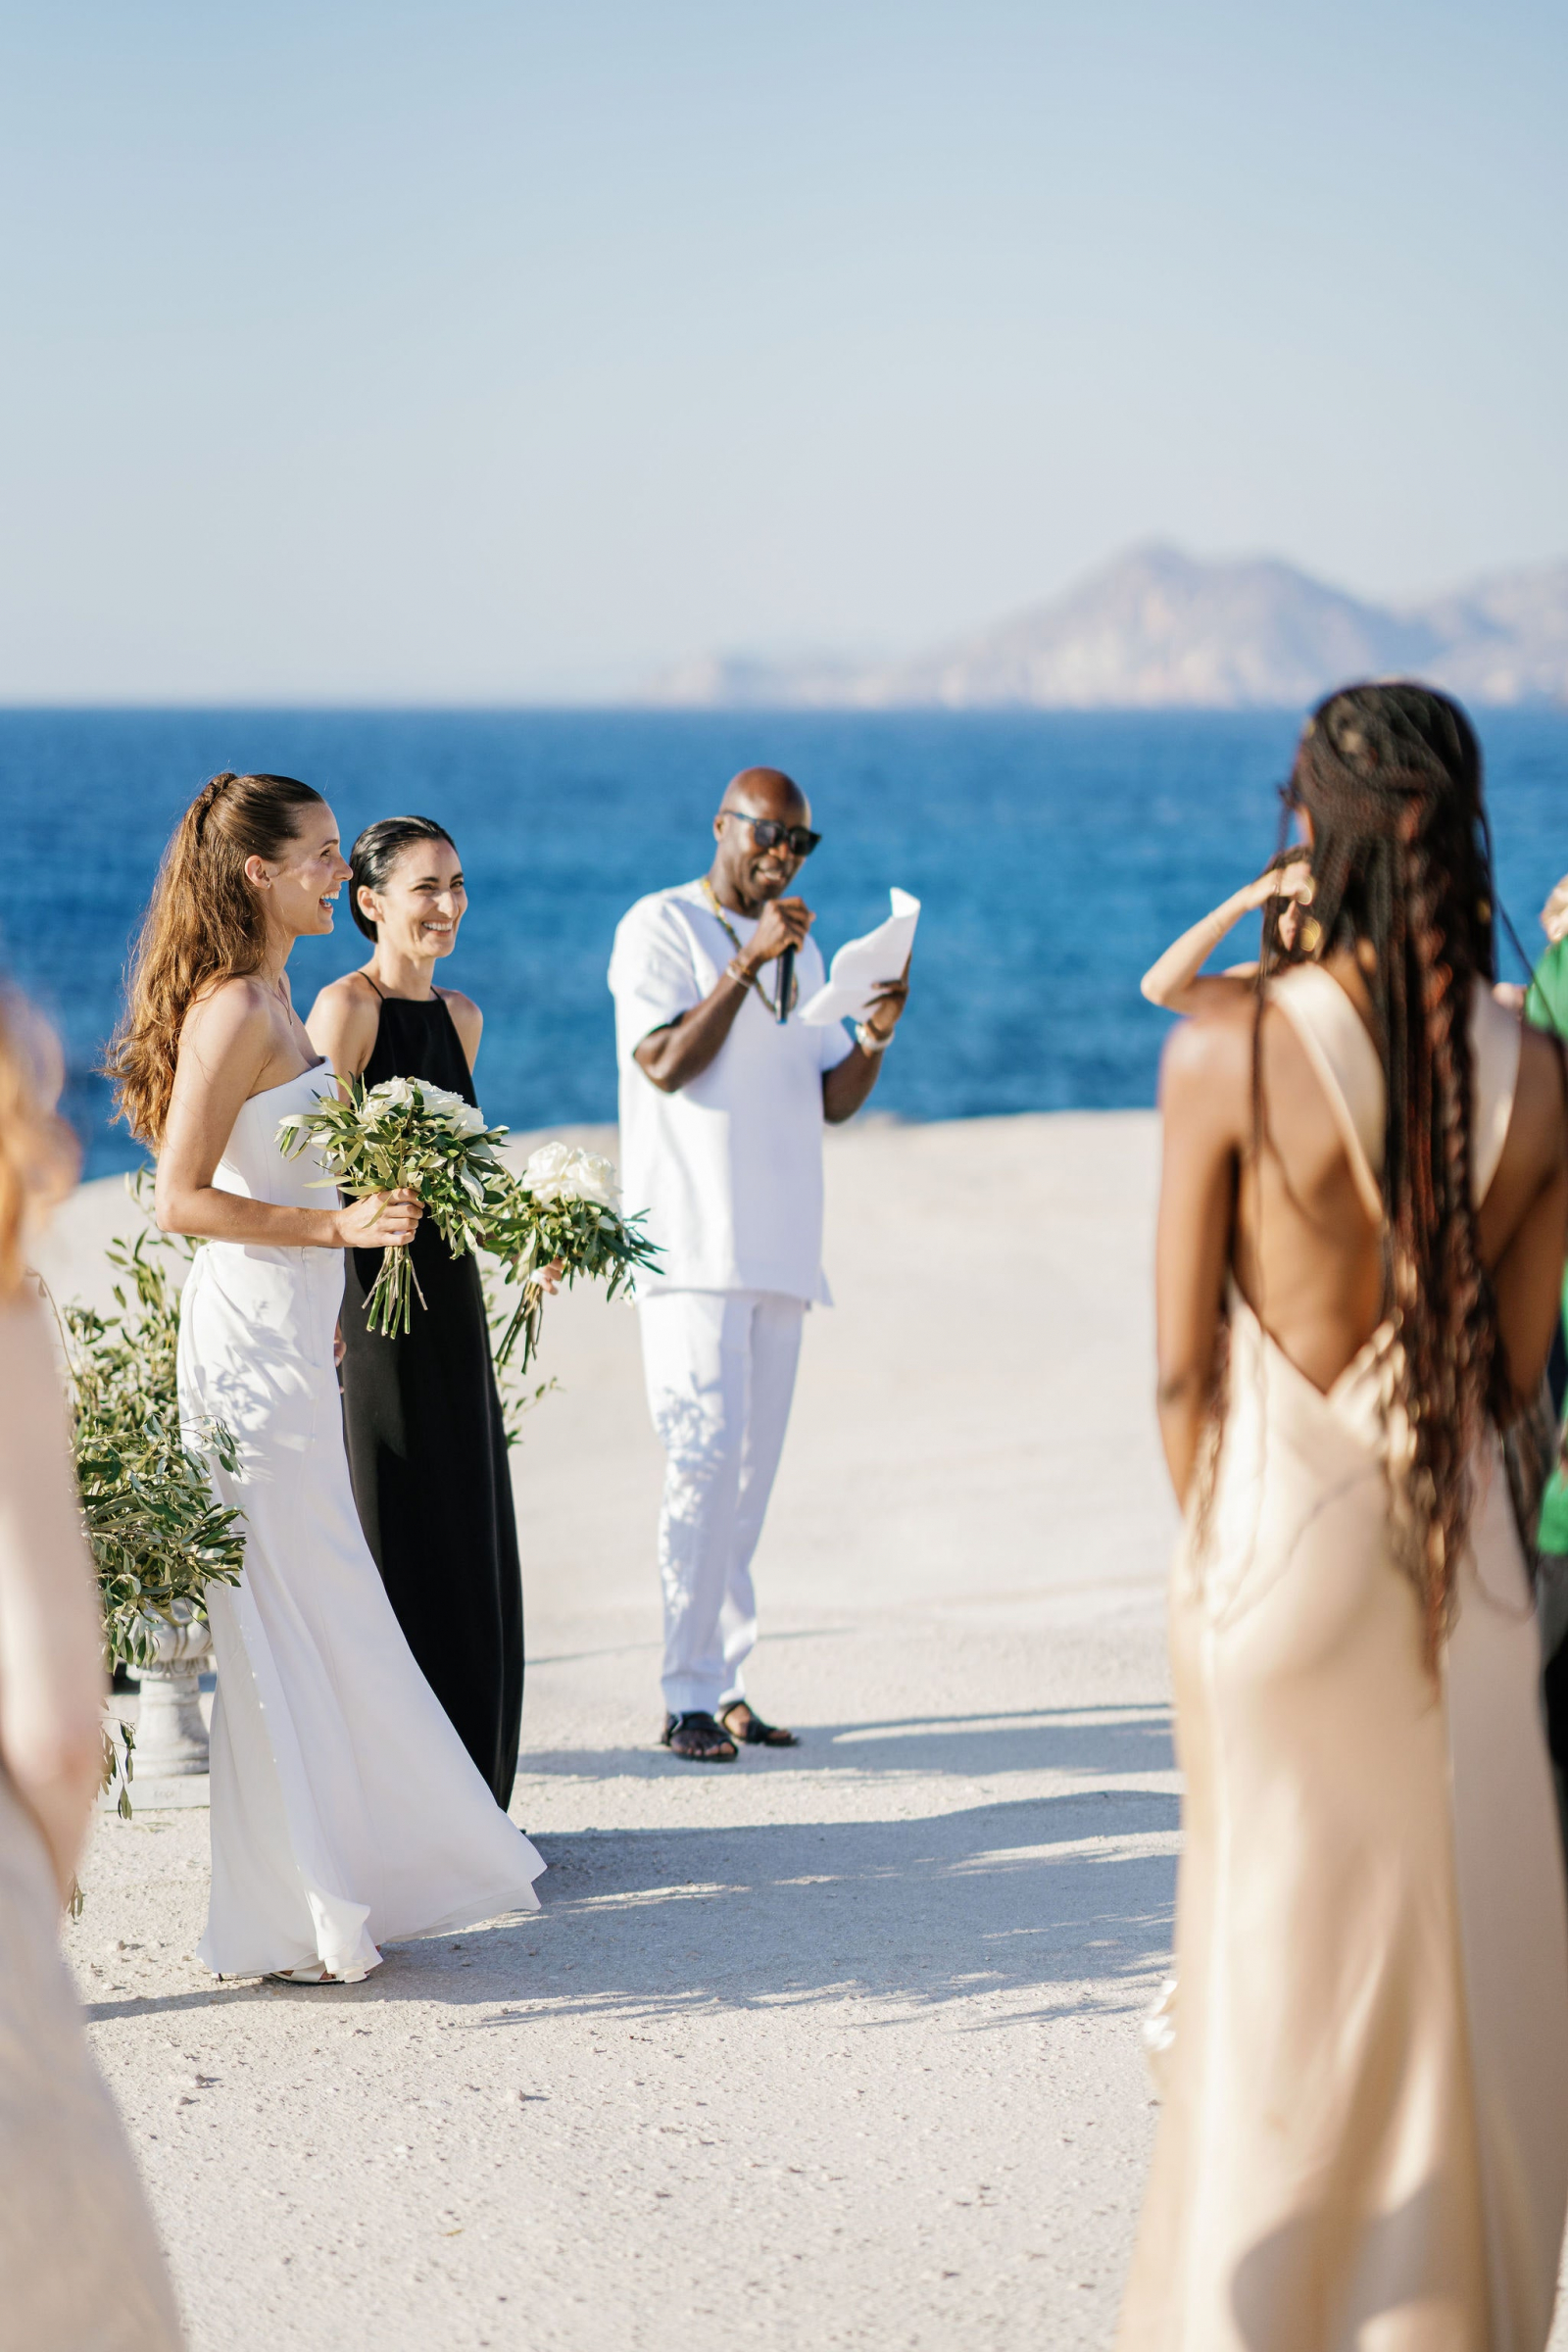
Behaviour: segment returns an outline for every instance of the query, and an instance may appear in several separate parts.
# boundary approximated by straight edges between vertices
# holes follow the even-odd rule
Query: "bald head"
[[[789,823],[809,823],[809,803],[795,781],[782,771],[772,767],[757,766],[740,771],[727,786],[720,804],[720,812],[737,810]]]

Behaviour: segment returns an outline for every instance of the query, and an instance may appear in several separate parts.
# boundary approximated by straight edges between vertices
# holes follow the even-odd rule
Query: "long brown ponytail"
[[[213,983],[258,970],[266,948],[265,908],[243,871],[248,858],[278,859],[297,831],[300,810],[322,802],[316,790],[294,778],[265,773],[241,775],[226,771],[212,778],[186,810],[168,847],[134,950],[125,1009],[106,1058],[106,1073],[114,1080],[117,1111],[138,1139],[156,1149],[168,1115],[180,1030],[194,998]]]
[[[1479,747],[1465,713],[1446,696],[1412,684],[1351,686],[1326,699],[1306,724],[1294,770],[1291,795],[1312,819],[1313,912],[1324,946],[1363,950],[1386,1083],[1386,1145],[1383,1173],[1386,1309],[1393,1323],[1392,1400],[1403,1456],[1394,1518],[1397,1546],[1422,1601],[1429,1656],[1433,1657],[1452,1615],[1456,1572],[1472,1510],[1470,1464],[1486,1416],[1506,1422],[1514,1408],[1497,1332],[1494,1296],[1479,1250],[1472,1195],[1472,1059],[1469,1019],[1473,991],[1494,978],[1493,883]]]

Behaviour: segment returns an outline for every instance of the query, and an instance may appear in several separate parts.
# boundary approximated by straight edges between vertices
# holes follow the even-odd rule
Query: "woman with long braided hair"
[[[1539,1654],[1517,1495],[1502,1449],[1538,1395],[1568,1239],[1568,1090],[1556,1042],[1527,1030],[1494,997],[1493,887],[1478,748],[1464,713],[1439,693],[1396,683],[1346,689],[1306,724],[1288,790],[1310,857],[1309,903],[1250,972],[1179,986],[1188,1020],[1168,1042],[1161,1081],[1165,1151],[1158,1244],[1159,1409],[1167,1462],[1186,1516],[1170,1602],[1179,1745],[1187,1782],[1174,1991],[1154,2164],[1121,2327],[1120,2352],[1535,2352],[1548,2339],[1568,2190],[1568,1911],[1538,1701]]]

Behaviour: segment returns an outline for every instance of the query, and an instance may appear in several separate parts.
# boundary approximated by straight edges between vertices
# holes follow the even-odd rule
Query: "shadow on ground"
[[[466,1985],[444,1996],[519,1999],[518,2021],[546,2009],[618,2015],[864,1998],[895,2005],[972,2004],[974,2026],[1140,2004],[1169,1953],[1178,1800],[1160,1791],[1094,1791],[976,1807],[919,1820],[620,1832],[547,1841],[546,1917],[521,1936],[509,1924],[466,1939]],[[412,1978],[450,1957],[407,1946]],[[539,1948],[516,1976],[519,1943]],[[428,1997],[435,1987],[408,1983],[413,1997]],[[505,2029],[509,2018],[485,2019],[484,2031]]]
[[[254,1999],[487,2008],[471,2030],[503,2034],[544,2014],[630,2017],[862,1999],[879,2005],[865,2022],[886,2025],[893,2010],[954,2003],[970,2028],[1140,2006],[1169,1954],[1178,1799],[1159,1790],[1088,1790],[975,1807],[913,1820],[615,1831],[545,1839],[544,1911],[390,1949],[386,1966],[360,1986],[322,1990],[249,1984],[95,2003],[87,2015],[101,2021]]]
[[[813,1773],[944,1775],[980,1780],[1003,1773],[1053,1771],[1102,1777],[1169,1772],[1175,1768],[1168,1706],[1017,1710],[814,1725],[801,1729],[801,1745],[793,1750],[748,1749],[737,1766],[696,1767],[673,1757],[652,1739],[647,1745],[595,1748],[558,1747],[519,1756],[519,1771],[525,1776],[597,1780],[612,1777],[693,1776],[761,1769]]]

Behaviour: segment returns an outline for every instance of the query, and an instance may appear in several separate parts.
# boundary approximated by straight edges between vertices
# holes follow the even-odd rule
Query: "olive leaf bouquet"
[[[656,1268],[661,1253],[642,1231],[642,1213],[623,1214],[611,1161],[559,1141],[534,1151],[485,1234],[484,1246],[500,1260],[509,1283],[521,1286],[521,1295],[495,1353],[498,1369],[506,1369],[520,1339],[519,1374],[525,1372],[538,1345],[545,1296],[543,1271],[557,1263],[568,1287],[578,1278],[604,1282],[607,1299],[629,1288],[639,1268]]]
[[[487,1126],[481,1113],[458,1095],[418,1079],[393,1077],[368,1089],[362,1078],[349,1081],[348,1097],[321,1098],[313,1109],[288,1115],[279,1123],[278,1142],[285,1156],[293,1157],[313,1142],[330,1175],[320,1180],[353,1199],[404,1189],[414,1192],[449,1249],[459,1257],[481,1243],[491,1222],[503,1212],[515,1182],[496,1153],[508,1130]],[[366,1307],[368,1329],[389,1335],[411,1331],[413,1298],[425,1305],[408,1245],[387,1246]]]

